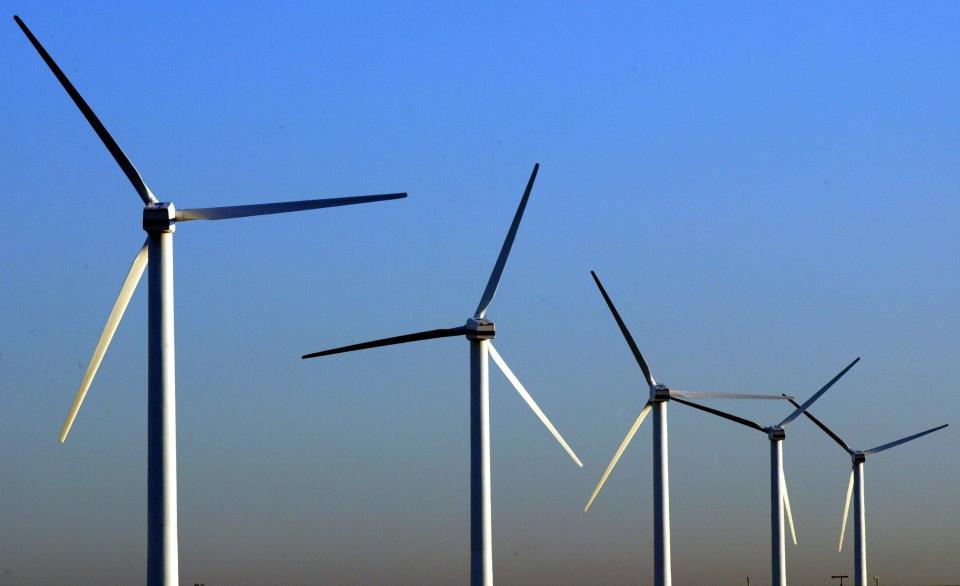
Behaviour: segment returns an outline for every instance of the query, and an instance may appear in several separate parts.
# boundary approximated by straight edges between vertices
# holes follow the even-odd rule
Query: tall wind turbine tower
[[[804,414],[851,456],[851,466],[852,466],[844,505],[838,549],[842,550],[850,503],[852,494],[854,501],[854,530],[855,586],[868,586],[868,577],[866,561],[866,551],[864,465],[867,457],[906,443],[948,427],[949,424],[944,424],[904,438],[866,450],[855,450],[849,447],[847,443],[821,421],[806,410]]]
[[[381,201],[406,197],[405,193],[293,201],[288,202],[177,210],[173,203],[158,201],[135,167],[67,77],[21,19],[14,15],[16,22],[97,134],[144,202],[142,227],[147,233],[146,241],[135,256],[97,344],[60,434],[60,443],[65,442],[93,379],[139,281],[148,263],[148,506],[147,584],[151,586],[175,586],[179,584],[178,557],[174,331],[173,236],[177,223],[196,220],[221,220]]]
[[[304,359],[429,339],[463,336],[469,341],[470,371],[470,391],[471,547],[471,586],[493,586],[492,512],[491,485],[488,355],[493,360],[531,409],[577,465],[582,467],[582,463],[517,378],[491,343],[495,333],[494,323],[486,318],[486,313],[496,291],[538,172],[539,164],[535,164],[523,195],[475,313],[461,326],[419,332],[307,354]]]
[[[654,586],[670,586],[672,582],[672,570],[670,528],[667,407],[670,400],[689,399],[785,399],[785,395],[764,395],[683,391],[669,388],[655,380],[647,363],[614,304],[594,271],[590,272],[642,372],[649,389],[649,398],[611,460],[583,510],[588,511],[640,426],[652,410],[654,414],[653,427],[654,564]]]
[[[783,459],[782,444],[786,437],[785,428],[816,401],[859,361],[859,357],[854,360],[801,405],[796,405],[796,409],[787,417],[775,425],[763,426],[750,420],[712,408],[677,399],[680,402],[696,409],[718,416],[764,433],[770,442],[771,562],[771,585],[776,586],[787,586],[785,548],[784,507],[789,517],[792,532],[793,525],[783,468]],[[792,539],[796,542],[795,531]]]

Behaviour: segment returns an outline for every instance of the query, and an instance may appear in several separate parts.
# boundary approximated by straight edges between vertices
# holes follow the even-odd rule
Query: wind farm
[[[782,5],[747,10],[727,5],[297,5],[117,5],[95,1],[81,5],[11,5],[6,23],[0,230],[8,242],[0,266],[0,586],[25,584],[650,585],[688,584],[938,586],[960,584],[957,436],[960,268],[954,254],[960,217],[955,160],[959,6],[936,2],[923,6]]]

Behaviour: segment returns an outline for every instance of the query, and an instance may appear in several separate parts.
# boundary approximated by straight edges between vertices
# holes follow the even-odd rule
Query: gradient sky
[[[957,241],[960,218],[960,5],[953,3],[546,4],[369,3],[362,6],[199,2],[128,7],[48,3],[10,4],[2,34],[4,139],[0,144],[0,230],[6,243],[0,263],[0,584],[129,584],[143,580],[146,554],[146,295],[141,284],[65,446],[56,437],[120,283],[142,239],[140,201],[109,155],[9,16],[19,12],[81,91],[162,200],[193,207],[407,190],[408,200],[282,216],[181,226],[175,234],[181,574],[184,584],[456,584],[468,581],[468,346],[456,338],[304,362],[300,354],[350,342],[463,323],[477,303],[533,162],[543,165],[490,316],[497,324],[497,347],[586,464],[576,469],[499,374],[491,371],[495,575],[501,585],[649,584],[652,579],[651,430],[642,429],[590,513],[581,508],[647,394],[643,380],[588,274],[597,269],[661,382],[687,389],[811,394],[856,355],[864,359],[813,410],[853,445],[866,448],[948,421],[955,427],[869,460],[866,470],[869,571],[885,585],[960,582],[958,543],[960,316]],[[769,579],[768,443],[760,434],[673,404],[670,425],[674,578],[677,584],[765,584]],[[788,547],[788,574],[793,584],[821,584],[830,574],[852,573],[852,533],[841,555],[836,547],[849,458],[805,419],[792,425],[783,451],[800,544]],[[784,405],[716,404],[768,424],[786,416]]]

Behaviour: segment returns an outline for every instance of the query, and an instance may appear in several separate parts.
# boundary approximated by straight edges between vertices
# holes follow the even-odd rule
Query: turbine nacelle
[[[669,401],[671,397],[671,391],[667,386],[660,384],[650,385],[650,402],[656,403]]]
[[[464,335],[469,340],[492,340],[495,336],[495,324],[487,319],[475,317],[468,319],[464,327],[465,330]]]
[[[865,452],[860,451],[856,451],[851,454],[853,463],[856,464],[865,462],[867,456]]]
[[[165,231],[173,232],[175,228],[174,224],[176,220],[176,209],[173,203],[164,202],[150,203],[144,207],[143,214],[143,229],[148,232]]]
[[[781,427],[777,426],[765,428],[765,430],[768,436],[771,441],[783,441],[785,438],[785,429]]]

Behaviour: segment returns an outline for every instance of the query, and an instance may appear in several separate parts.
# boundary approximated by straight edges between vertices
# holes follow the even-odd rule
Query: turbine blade
[[[735,393],[711,392],[701,392],[670,389],[669,394],[671,398],[700,399],[744,399],[767,400],[783,400],[793,398],[786,395],[749,394]]]
[[[835,433],[831,430],[822,422],[808,411],[804,411],[804,415],[812,421],[823,431],[849,453],[853,454],[853,450]],[[793,406],[800,409],[800,406],[796,401],[792,399],[788,399]]]
[[[838,552],[842,551],[842,548],[848,516],[850,503],[853,491],[854,483],[854,471],[851,469],[845,501],[842,520],[838,551]]]
[[[634,356],[640,367],[649,386],[656,384],[652,376],[649,368],[638,347],[623,320],[603,286],[595,272],[591,270],[591,274],[604,299],[615,319]]]
[[[475,313],[476,318],[483,318],[488,307],[494,296],[517,232],[535,180],[539,169],[539,163],[535,163],[523,195],[503,244],[499,255]]]
[[[583,467],[583,464],[574,452],[540,408],[532,397],[496,350],[491,342],[489,345],[489,354],[508,380],[539,419],[572,459],[579,467]]]
[[[588,511],[608,478],[624,452],[651,409],[651,404],[648,402],[641,411],[618,448],[612,459],[605,470],[587,503],[584,509],[584,513]]]
[[[335,207],[391,200],[406,198],[407,193],[391,193],[393,194],[372,195],[306,200],[260,204],[176,210],[176,221],[181,222],[195,220],[220,220],[309,210],[323,208]]]
[[[783,428],[794,420],[817,400],[857,363],[861,359],[858,357],[854,360],[805,402],[800,406],[777,426]]]
[[[671,400],[673,400],[693,408],[721,417],[762,432],[767,433],[766,428],[754,422],[747,419],[712,408],[687,401],[683,399],[676,398]]]
[[[789,497],[785,475],[785,473],[781,473],[781,488],[783,496],[783,503],[785,510],[791,533],[793,544],[797,546],[797,540],[794,522]]]
[[[410,342],[463,335],[470,331],[465,327],[461,326],[456,328],[438,329],[392,337],[378,340],[351,345],[307,354],[302,356],[302,359],[312,358],[373,348]]]
[[[99,339],[61,431],[59,441],[64,444],[79,410],[100,364],[148,262],[147,243],[145,242],[133,261]]]
[[[145,204],[156,203],[157,199],[146,185],[136,168],[125,154],[87,103],[53,59],[22,20],[17,16],[13,16],[15,21],[24,33],[89,123],[134,187]]]
[[[866,450],[862,453],[869,455],[878,453],[932,433],[941,429],[948,427],[949,424],[945,424],[910,436],[905,437],[901,439]]]

